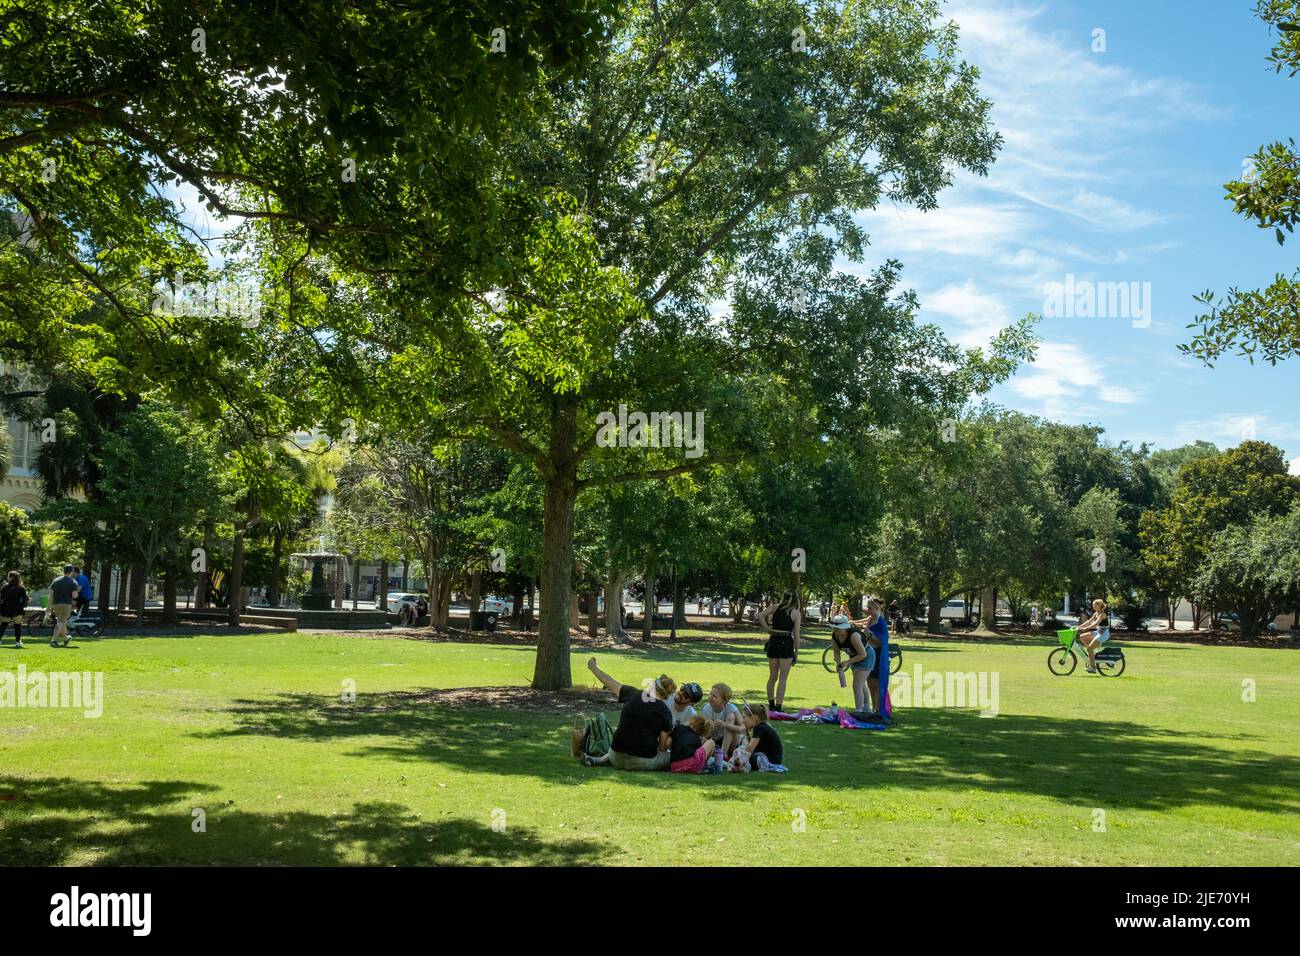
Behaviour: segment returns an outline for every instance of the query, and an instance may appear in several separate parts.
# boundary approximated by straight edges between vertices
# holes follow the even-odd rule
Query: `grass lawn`
[[[898,725],[885,733],[779,723],[792,773],[690,777],[583,768],[567,755],[575,705],[491,706],[488,696],[439,693],[440,689],[527,684],[534,652],[525,646],[434,643],[384,636],[298,634],[104,638],[65,650],[31,642],[25,651],[0,648],[0,671],[102,670],[106,701],[98,720],[72,710],[0,708],[0,864],[742,864],[821,865],[990,864],[1295,865],[1300,858],[1300,652],[1127,642],[1128,672],[1118,679],[1048,673],[1046,641],[979,644],[903,638],[905,669],[999,672],[1000,714],[983,720],[975,709],[898,709]],[[681,681],[724,682],[760,701],[767,670],[757,641],[740,636],[723,641],[683,642],[653,650],[599,651],[602,668],[631,684],[663,671]],[[810,652],[793,673],[787,708],[852,700]],[[575,680],[593,688],[582,649],[572,655]],[[1241,700],[1245,678],[1255,680],[1257,701]],[[355,681],[356,703],[339,699],[347,679]],[[206,832],[193,832],[194,809],[206,813]]]

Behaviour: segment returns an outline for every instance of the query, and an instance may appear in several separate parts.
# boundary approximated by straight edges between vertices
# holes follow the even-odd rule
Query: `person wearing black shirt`
[[[741,770],[748,769],[763,770],[773,766],[780,766],[783,762],[783,746],[779,734],[768,722],[768,710],[759,703],[745,706],[743,719],[750,736],[744,745],[748,759],[734,760],[732,768]],[[765,759],[759,760],[760,755]]]
[[[797,657],[801,617],[797,596],[791,591],[786,591],[780,603],[766,609],[757,616],[760,624],[769,629],[770,635],[765,647],[769,668],[767,687],[768,705],[770,710],[781,710],[783,703],[789,673]]]
[[[14,625],[15,637],[15,647],[22,648],[22,629],[28,598],[28,593],[22,584],[19,572],[13,570],[7,574],[7,581],[0,589],[0,641],[3,640],[4,633],[10,623]]]
[[[668,770],[671,760],[670,743],[674,720],[666,701],[676,692],[676,682],[666,675],[662,675],[645,691],[618,682],[598,668],[593,656],[588,662],[588,667],[606,687],[615,693],[623,706],[609,752],[602,757],[594,758],[581,754],[576,726],[573,751],[587,765],[606,763],[623,770]]]
[[[70,639],[67,623],[72,611],[73,604],[79,592],[78,586],[73,574],[75,567],[69,564],[64,566],[64,574],[53,581],[50,586],[51,596],[51,611],[55,620],[51,646],[56,646],[61,634],[66,648]]]
[[[712,738],[712,722],[700,716],[694,716],[685,723],[675,725],[670,735],[670,770],[674,773],[704,773],[715,751],[716,743]]]

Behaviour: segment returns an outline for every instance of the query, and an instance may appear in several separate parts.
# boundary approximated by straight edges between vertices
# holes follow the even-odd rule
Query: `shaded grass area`
[[[616,707],[583,668],[589,652],[574,652],[574,674],[587,687],[545,696],[526,691],[533,652],[517,646],[420,642],[380,635],[259,635],[107,639],[64,650],[0,651],[0,669],[92,669],[105,673],[104,717],[92,720],[70,710],[0,709],[0,860],[7,864],[604,864],[698,862],[749,864],[1293,864],[1300,859],[1300,656],[1270,650],[1129,644],[1129,672],[1119,679],[1051,676],[1046,669],[1047,641],[982,645],[906,638],[905,676],[923,670],[997,671],[1002,692],[998,717],[984,720],[975,709],[900,708],[897,726],[884,733],[779,723],[792,773],[688,777],[582,768],[567,755],[567,732],[577,714]],[[603,668],[631,684],[665,670],[679,680],[726,681],[751,700],[763,700],[766,669],[755,640],[743,637],[597,652]],[[790,707],[842,702],[846,692],[820,667],[817,641],[790,678]],[[1243,701],[1243,681],[1254,682],[1255,701]]]

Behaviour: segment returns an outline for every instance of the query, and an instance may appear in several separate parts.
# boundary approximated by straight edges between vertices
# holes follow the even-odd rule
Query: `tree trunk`
[[[353,565],[352,572],[352,612],[358,609],[360,577],[360,562],[359,555],[353,555],[352,560]]]
[[[611,571],[605,582],[605,602],[606,632],[608,637],[620,641],[626,641],[628,636],[623,624],[623,612],[621,598],[623,579],[623,573],[619,571]]]
[[[588,606],[588,635],[590,640],[594,643],[598,638],[598,625],[597,594],[593,591],[588,591],[586,595]]]
[[[213,528],[212,522],[205,523],[202,544],[204,559],[204,570],[200,573],[198,581],[198,593],[195,604],[197,609],[205,609],[210,606],[209,595],[211,583],[211,549]]]
[[[568,609],[568,598],[573,568],[572,530],[577,493],[576,482],[576,462],[570,472],[549,476],[545,484],[541,584],[541,614],[538,633],[538,644],[532,688],[542,690],[566,689],[572,685]],[[567,416],[558,415],[554,427],[553,448],[562,442],[564,434],[568,433],[570,450],[576,431],[576,416],[571,409]]]
[[[407,559],[403,557],[401,580],[401,591],[405,593],[409,591],[409,563]]]
[[[986,630],[993,631],[997,630],[997,623],[996,614],[998,589],[994,587],[985,587],[981,593],[981,605],[980,624]]]
[[[525,583],[523,578],[517,575],[512,575],[511,608],[513,617],[517,622],[523,609],[524,603],[524,589]]]
[[[580,607],[579,594],[575,591],[571,591],[569,597],[569,616],[571,628],[576,630],[581,631]]]
[[[101,567],[98,600],[98,608],[101,615],[106,614],[110,607],[113,563],[107,560]]]
[[[471,573],[471,584],[470,607],[471,612],[477,612],[481,606],[482,587],[481,578],[481,570],[476,568]]]
[[[333,562],[334,568],[334,599],[333,603],[335,610],[343,610],[344,598],[343,592],[344,578],[342,563],[344,559],[339,557],[335,557]]]
[[[743,596],[734,596],[731,601],[732,619],[732,624],[739,624],[743,623],[747,603],[747,599]]]
[[[687,595],[679,588],[678,592],[675,596],[673,613],[675,622],[677,626],[681,627],[686,625],[686,605]]]
[[[137,611],[137,620],[142,624],[144,620],[144,612],[146,596],[146,590],[148,571],[148,566],[142,562],[134,565],[133,570],[133,584],[134,590],[131,601],[133,609]]]
[[[274,608],[279,607],[281,598],[281,564],[284,540],[283,528],[277,527],[274,533],[272,561],[267,596],[269,605]]]
[[[939,574],[931,574],[927,580],[927,633],[942,634],[942,608],[943,600],[940,588]]]
[[[238,627],[242,610],[242,576],[244,557],[244,528],[237,525],[233,539],[231,566],[228,578],[228,597],[227,622],[232,627]]]
[[[1193,621],[1193,631],[1200,631],[1200,626],[1201,612],[1199,606],[1196,602],[1192,602],[1191,606]]]
[[[453,580],[450,574],[440,575],[440,581],[437,594],[437,624],[441,627],[448,627]]]
[[[177,574],[178,556],[177,550],[169,548],[164,554],[164,587],[162,620],[164,625],[174,625],[178,622],[177,607],[178,573]]]
[[[130,566],[123,565],[119,567],[118,583],[116,599],[116,609],[120,612],[128,608],[128,599],[130,580],[132,569]]]
[[[644,610],[642,632],[642,641],[647,642],[652,641],[654,612],[657,607],[658,599],[656,591],[657,578],[655,568],[646,568],[645,579]]]
[[[379,577],[375,592],[375,604],[376,610],[386,611],[387,607],[387,599],[389,568],[389,563],[387,559],[381,559],[379,570]]]

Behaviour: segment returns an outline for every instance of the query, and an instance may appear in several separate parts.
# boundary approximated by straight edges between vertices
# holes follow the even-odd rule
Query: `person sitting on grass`
[[[1109,617],[1105,601],[1101,599],[1095,599],[1092,603],[1093,615],[1085,621],[1080,623],[1077,633],[1077,639],[1084,648],[1088,656],[1087,673],[1097,673],[1096,652],[1110,637]]]
[[[738,747],[729,766],[733,771],[746,772],[751,770],[769,772],[777,768],[783,769],[783,746],[779,735],[769,722],[767,708],[761,704],[747,704],[743,709],[744,723],[749,736],[744,745]]]
[[[699,716],[693,716],[686,722],[675,725],[671,732],[670,757],[670,771],[674,773],[706,773],[717,744],[712,738],[713,727],[711,722]]]
[[[676,693],[676,682],[666,675],[661,675],[644,693],[633,686],[621,684],[599,669],[596,658],[591,657],[587,666],[607,688],[616,694],[623,707],[609,752],[597,758],[581,753],[579,727],[574,730],[573,752],[585,765],[592,766],[607,763],[622,770],[668,770],[671,759],[669,747],[674,724],[671,711],[666,701]]]
[[[695,704],[699,704],[703,696],[701,686],[697,683],[688,683],[681,686],[667,702],[673,717],[675,725],[683,725],[696,716]]]
[[[698,683],[687,683],[679,688],[666,702],[673,716],[674,724],[683,724],[696,715],[694,705],[699,703],[702,698],[702,689]],[[601,682],[603,686],[622,701],[622,691],[625,686],[596,666],[596,657],[591,657],[588,662],[588,667]]]
[[[739,708],[731,702],[733,695],[732,689],[724,683],[716,683],[711,689],[709,700],[701,709],[701,716],[714,723],[712,738],[719,747],[724,757],[730,754],[736,745],[745,736],[745,727]]]

